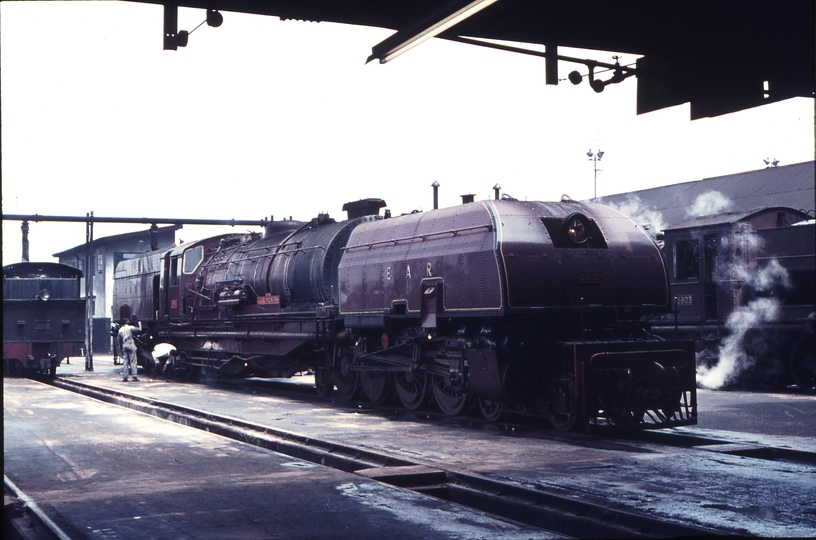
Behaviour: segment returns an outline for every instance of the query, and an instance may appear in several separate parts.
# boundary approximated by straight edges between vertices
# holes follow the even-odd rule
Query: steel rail
[[[36,503],[31,497],[26,494],[9,478],[4,473],[4,489],[10,491],[22,504],[25,510],[34,523],[27,526],[31,530],[28,534],[24,536],[22,531],[18,530],[14,519],[10,516],[6,516],[6,524],[10,529],[14,529],[20,538],[39,538],[43,538],[43,536],[57,540],[72,540],[53,520],[51,520],[48,516]],[[15,538],[10,530],[6,530],[4,534],[4,538]],[[38,525],[38,528],[32,528]]]
[[[234,418],[75,381],[58,379],[50,383],[59,388],[110,403],[301,459],[446,500],[503,518],[513,520],[546,530],[578,538],[618,538],[698,536],[731,532],[710,529],[633,513],[602,504],[575,499],[540,485],[530,486],[471,473],[449,470],[397,458],[385,453],[343,443],[327,441]]]

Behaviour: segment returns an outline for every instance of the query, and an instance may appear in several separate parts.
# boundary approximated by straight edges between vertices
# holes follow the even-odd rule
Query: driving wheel
[[[314,376],[316,391],[319,397],[326,398],[330,396],[334,388],[334,383],[332,379],[330,360],[329,356],[325,351],[317,353],[317,357]]]
[[[563,375],[554,377],[548,390],[547,400],[548,416],[553,426],[560,431],[569,431],[574,429],[577,421],[578,413],[577,400],[574,383],[570,377]]]
[[[463,383],[455,383],[451,381],[446,377],[435,375],[433,377],[433,391],[436,402],[442,412],[449,416],[455,416],[462,413],[470,403],[469,394],[465,389]]]
[[[391,373],[374,371],[362,371],[360,374],[360,385],[367,398],[373,403],[377,405],[385,404],[393,395],[394,389],[394,378],[389,375]]]
[[[340,365],[335,367],[332,371],[332,378],[337,391],[338,398],[342,401],[350,401],[355,397],[359,388],[359,373],[350,369],[353,356],[347,353],[342,355]]]
[[[415,371],[409,372],[397,372],[394,377],[397,396],[404,407],[410,410],[417,410],[423,405],[427,397],[427,376],[423,373],[419,373]]]
[[[478,401],[479,407],[485,419],[491,422],[495,422],[498,421],[504,412],[506,407],[502,402],[479,397]]]

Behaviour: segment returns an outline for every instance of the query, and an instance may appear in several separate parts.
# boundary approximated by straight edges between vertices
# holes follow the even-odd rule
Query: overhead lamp
[[[636,74],[636,70],[627,66],[621,66],[618,60],[622,57],[617,55],[612,57],[616,60],[614,65],[607,64],[590,60],[584,60],[561,58],[566,60],[585,63],[588,69],[588,78],[591,88],[597,93],[601,93],[607,85],[619,83],[631,76]],[[602,67],[613,71],[612,77],[605,81],[600,80],[595,78],[595,67]],[[577,85],[582,82],[583,76],[577,71],[573,71],[567,76],[572,84]]]
[[[223,22],[223,16],[218,10],[212,9],[207,9],[206,19],[192,30],[188,31],[184,30],[177,30],[178,24],[178,5],[168,4],[164,4],[164,50],[176,50],[180,47],[186,47],[191,34],[205,23],[211,27],[219,27]]]
[[[383,64],[397,57],[427,40],[440,34],[496,2],[498,0],[472,0],[467,2],[460,8],[455,8],[463,2],[453,2],[437,16],[409,30],[399,31],[372,48],[372,53],[367,60],[367,63],[375,59],[379,59],[380,63]]]
[[[212,9],[208,9],[206,19],[208,26],[213,27],[219,27],[223,22],[223,15],[219,11]]]
[[[597,177],[599,172],[603,171],[597,167],[597,162],[602,160],[602,158],[605,152],[599,149],[595,154],[591,149],[585,154],[589,157],[589,161],[592,161],[594,165],[593,167],[594,171],[594,198],[597,198]]]
[[[595,79],[594,71],[595,65],[589,65],[589,82],[591,87],[596,93],[600,93],[604,90],[605,82],[597,79]]]

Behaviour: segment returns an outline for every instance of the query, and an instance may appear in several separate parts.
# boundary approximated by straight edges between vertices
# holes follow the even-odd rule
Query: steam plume
[[[625,201],[618,205],[614,204],[607,204],[611,207],[617,210],[631,219],[654,238],[656,233],[665,229],[665,225],[661,212],[646,206],[638,195],[629,195]]]
[[[746,337],[751,328],[774,320],[779,316],[780,308],[779,301],[773,298],[759,298],[731,313],[726,323],[731,332],[721,344],[718,353],[718,361],[712,368],[708,368],[703,365],[698,366],[697,380],[700,386],[711,389],[718,389],[737,380],[742,373],[754,365],[756,358],[749,353],[759,342],[752,343]]]
[[[728,198],[718,191],[709,191],[698,196],[687,212],[687,216],[692,218],[696,217],[709,216],[718,214],[730,207],[733,203]]]
[[[767,352],[767,342],[761,334],[751,334],[751,330],[759,327],[763,324],[775,321],[780,315],[780,301],[772,296],[755,298],[731,313],[726,322],[726,326],[730,333],[720,344],[717,363],[710,368],[698,363],[697,374],[697,381],[700,386],[711,389],[718,389],[739,379],[740,375],[755,364],[758,357]],[[768,265],[749,274],[746,267],[738,265],[733,268],[736,279],[745,279],[745,289],[761,293],[773,293],[774,289],[781,287],[790,287],[790,280],[786,270],[774,258]]]

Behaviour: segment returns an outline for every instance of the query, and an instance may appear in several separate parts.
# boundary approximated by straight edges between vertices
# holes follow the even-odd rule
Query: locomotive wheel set
[[[555,203],[494,200],[396,217],[380,216],[383,200],[369,199],[345,204],[348,220],[337,222],[324,213],[309,222],[271,221],[264,234],[229,235],[206,239],[122,262],[115,271],[114,312],[120,317],[138,316],[150,334],[148,346],[168,342],[175,348],[173,367],[223,377],[289,377],[298,372],[314,370],[317,394],[349,400],[361,394],[377,405],[396,398],[407,409],[415,410],[433,403],[447,415],[466,414],[477,404],[486,418],[496,420],[505,410],[548,417],[558,430],[580,429],[592,424],[655,428],[697,423],[694,343],[650,337],[642,322],[670,308],[667,270],[659,248],[629,219],[609,207],[566,201]]]

